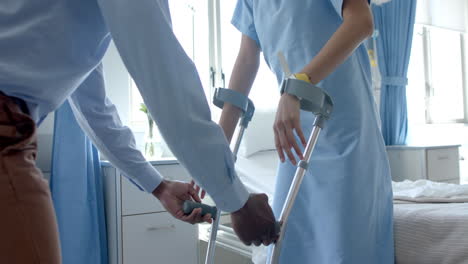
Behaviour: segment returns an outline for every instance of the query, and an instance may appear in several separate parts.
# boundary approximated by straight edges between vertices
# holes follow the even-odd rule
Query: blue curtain
[[[416,6],[416,0],[392,0],[391,2],[378,6],[373,6],[374,21],[375,26],[379,33],[377,40],[377,49],[378,63],[382,79],[381,88],[381,100],[380,111],[382,123],[382,131],[386,145],[398,145],[405,144],[407,136],[408,124],[406,94],[406,86],[408,82],[407,75],[412,43]]]
[[[108,264],[107,239],[103,195],[103,186],[102,182],[99,155],[97,150],[86,136],[78,125],[68,102],[65,102],[55,113],[55,122],[51,184],[51,190],[59,227],[63,264]]]

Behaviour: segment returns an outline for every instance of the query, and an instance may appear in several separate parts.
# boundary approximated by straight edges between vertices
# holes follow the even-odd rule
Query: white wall
[[[128,72],[125,67],[115,46],[112,42],[103,60],[105,80],[106,84],[106,92],[108,97],[116,106],[120,116],[123,124],[128,125],[130,120],[130,78]]]

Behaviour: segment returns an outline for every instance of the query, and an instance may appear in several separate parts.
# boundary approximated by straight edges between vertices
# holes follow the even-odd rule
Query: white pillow
[[[252,155],[256,153],[261,151],[274,150],[275,148],[273,126],[275,118],[276,113],[276,109],[256,109],[255,113],[252,120],[249,124],[242,139],[239,151],[239,155],[247,158]]]

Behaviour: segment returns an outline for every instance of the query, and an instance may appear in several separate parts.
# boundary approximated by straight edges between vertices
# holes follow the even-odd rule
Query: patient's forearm
[[[344,62],[361,43],[365,39],[373,32],[373,26],[372,15],[366,0],[345,0],[343,6],[343,23],[313,60],[301,71],[305,73],[309,76],[312,83],[316,84],[325,78],[334,71],[337,66]]]
[[[234,66],[229,84],[229,88],[243,94],[248,95],[256,76],[259,66],[260,51],[255,41],[244,35],[241,42],[241,47]],[[219,123],[223,129],[226,137],[229,142],[231,141],[235,128],[240,116],[240,110],[231,104],[225,104]]]

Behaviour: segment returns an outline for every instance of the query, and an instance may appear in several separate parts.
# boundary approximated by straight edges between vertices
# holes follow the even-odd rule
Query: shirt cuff
[[[133,170],[135,173],[134,177],[127,177],[132,180],[138,185],[145,191],[149,193],[152,193],[159,185],[162,182],[163,178],[150,163],[145,164],[147,165],[142,166],[137,170]]]
[[[233,181],[229,185],[219,189],[215,194],[210,194],[215,202],[217,207],[222,211],[230,213],[234,212],[240,209],[244,206],[248,199],[250,194],[245,187],[238,177],[234,177]]]

